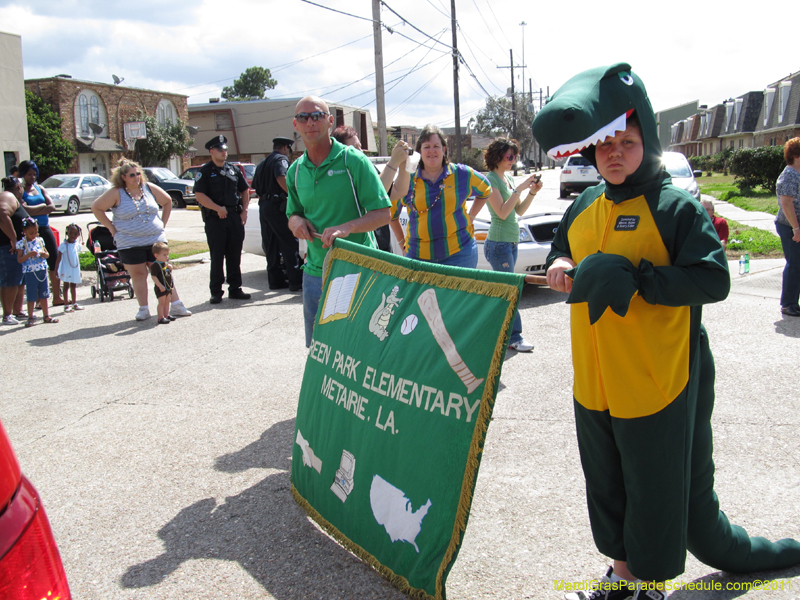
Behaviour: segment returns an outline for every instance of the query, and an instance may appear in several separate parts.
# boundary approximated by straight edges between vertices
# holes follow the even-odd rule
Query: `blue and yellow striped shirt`
[[[407,207],[409,219],[407,239],[407,257],[437,262],[462,250],[473,237],[473,226],[469,217],[466,200],[474,195],[476,199],[486,199],[491,194],[492,188],[486,177],[466,165],[449,163],[435,182],[426,181],[421,175],[421,166],[411,178],[408,195],[393,204],[393,219],[398,218],[403,206]]]

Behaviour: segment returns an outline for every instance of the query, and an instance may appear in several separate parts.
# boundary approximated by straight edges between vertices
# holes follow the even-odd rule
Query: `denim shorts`
[[[28,302],[34,302],[41,299],[46,299],[50,297],[48,282],[48,277],[46,268],[38,271],[24,273],[24,278],[26,289],[26,298]]]
[[[23,281],[22,270],[22,265],[18,262],[16,249],[13,253],[10,252],[11,248],[10,244],[0,247],[0,287],[15,287],[21,285]]]

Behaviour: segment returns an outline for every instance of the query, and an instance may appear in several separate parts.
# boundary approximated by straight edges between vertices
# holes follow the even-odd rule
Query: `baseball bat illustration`
[[[462,359],[450,335],[445,327],[434,289],[430,288],[422,293],[417,301],[422,313],[426,320],[436,341],[444,353],[449,365],[471,393],[485,380],[476,378]]]

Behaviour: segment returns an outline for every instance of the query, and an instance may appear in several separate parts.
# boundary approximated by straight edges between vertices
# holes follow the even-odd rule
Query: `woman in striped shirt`
[[[415,173],[408,173],[403,166],[399,167],[400,172],[390,195],[393,205],[393,220],[398,219],[403,206],[407,208],[409,220],[405,255],[413,259],[460,267],[476,268],[478,257],[472,221],[492,194],[497,194],[484,176],[466,165],[450,163],[448,159],[446,137],[440,129],[433,125],[427,125],[422,131],[416,143],[416,150],[421,154],[421,162]],[[474,196],[471,208],[467,206],[466,201]]]

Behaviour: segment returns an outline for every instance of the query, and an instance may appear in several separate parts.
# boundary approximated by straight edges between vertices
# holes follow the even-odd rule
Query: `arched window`
[[[89,120],[88,101],[86,95],[82,94],[79,97],[79,109],[80,113],[79,118],[79,134],[82,136],[89,136],[89,129],[88,124]]]
[[[89,127],[89,123],[94,123],[100,125],[107,125],[107,113],[103,101],[97,93],[89,89],[83,89],[79,94],[75,102],[74,116],[77,136],[86,138],[95,136]],[[98,137],[108,137],[108,127],[105,127],[103,131]]]
[[[157,121],[161,127],[165,127],[176,122],[177,120],[175,108],[171,101],[162,98],[157,107]]]

